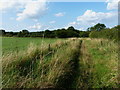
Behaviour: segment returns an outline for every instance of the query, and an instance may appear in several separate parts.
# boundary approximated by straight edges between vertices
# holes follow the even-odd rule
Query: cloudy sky
[[[98,23],[102,23],[106,24],[107,27],[112,27],[118,24],[118,0],[106,0],[103,2],[94,2],[85,2],[69,2],[69,0],[66,1],[68,2],[48,2],[48,0],[23,0],[1,0],[0,3],[0,16],[3,16],[1,17],[0,18],[0,29],[4,29],[7,31],[19,31],[24,29],[28,29],[30,31],[40,31],[48,29],[51,30],[61,28],[66,28],[70,26],[74,26],[77,29],[82,30],[86,30],[87,28],[92,26]]]

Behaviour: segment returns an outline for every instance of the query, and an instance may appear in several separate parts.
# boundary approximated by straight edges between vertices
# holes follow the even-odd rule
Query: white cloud
[[[34,22],[38,22],[38,19],[33,19]]]
[[[42,29],[43,26],[39,23],[36,24],[32,26],[27,27],[30,29],[32,29],[38,30]]]
[[[73,27],[80,29],[78,28],[83,28],[84,30],[88,29],[85,27],[90,27],[98,23],[103,23],[107,25],[112,25],[117,24],[118,15],[117,12],[113,11],[115,12],[105,12],[107,13],[101,12],[97,12],[90,10],[86,10],[88,11],[84,11],[86,12],[82,15],[77,17],[76,21],[72,22],[71,22],[66,26],[75,26]]]
[[[4,12],[8,10],[14,9],[18,9],[23,8],[26,2],[23,2],[23,0],[1,0],[0,3],[0,11],[3,11]],[[31,0],[26,0],[29,1]]]
[[[118,9],[118,3],[120,0],[108,0],[106,1],[107,3],[107,9],[109,10]]]
[[[78,24],[74,21],[75,22],[70,22],[69,25],[74,25]]]
[[[46,0],[42,0],[41,2],[41,0],[37,0],[37,1],[28,2],[25,6],[25,8],[22,12],[17,14],[18,18],[15,20],[23,20],[27,18],[34,19],[34,20],[39,18],[40,16],[44,14],[47,9],[46,4]]]
[[[51,21],[48,23],[53,24],[57,21]]]
[[[45,30],[52,28],[51,27],[47,25],[44,25],[40,23],[37,23],[33,25],[28,27],[28,29],[33,30],[39,31],[42,30],[42,31]]]
[[[109,20],[113,19],[113,16],[115,20],[117,19],[115,19],[117,15],[117,12],[105,12],[107,13],[101,12],[96,12],[91,10],[87,10],[82,16],[77,17],[77,21],[86,22],[96,22],[94,23],[98,22],[111,21]],[[112,22],[113,22],[113,21],[112,20]]]
[[[57,13],[54,15],[57,17],[61,17],[65,15],[65,13],[61,12]]]
[[[35,19],[34,20],[39,18],[44,14],[47,9],[47,1],[45,0],[25,0],[27,1],[21,0],[4,0],[6,1],[3,0],[1,1],[0,2],[0,11],[1,11],[3,12],[1,13],[6,12],[9,10],[13,11],[17,11],[18,13],[17,12],[17,16],[16,20],[23,20],[27,18],[31,19]]]

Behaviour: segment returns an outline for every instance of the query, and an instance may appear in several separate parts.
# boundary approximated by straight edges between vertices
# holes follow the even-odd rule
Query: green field
[[[19,37],[21,38],[17,37],[16,38],[14,37],[3,37],[2,40],[2,49],[3,53],[2,51],[3,54],[9,52],[18,51],[22,50],[26,50],[27,48],[30,44],[30,43],[34,43],[36,45],[40,45],[41,43],[45,44],[45,43],[49,44],[53,43],[57,40],[60,40],[58,39],[52,39],[38,38],[25,38]]]
[[[3,55],[2,60],[3,69],[2,72],[2,80],[3,88],[64,88],[62,89],[69,88],[76,88],[74,89],[81,88],[118,88],[119,86],[118,79],[118,46],[115,42],[103,39],[93,39],[87,38],[79,39],[81,38],[61,39],[43,39],[44,43],[42,45],[42,39],[40,38],[3,38],[3,52],[8,53]],[[19,51],[16,53],[17,49]]]

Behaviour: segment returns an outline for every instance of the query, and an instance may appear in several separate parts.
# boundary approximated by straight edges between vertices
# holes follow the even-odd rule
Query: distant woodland
[[[106,28],[105,24],[97,23],[99,24],[94,25],[93,27],[89,27],[86,31],[81,31],[76,29],[72,26],[67,28],[68,29],[61,28],[63,29],[52,30],[48,30],[36,32],[29,32],[29,30],[23,30],[19,32],[8,32],[4,30],[0,30],[0,36],[7,37],[38,37],[53,38],[65,38],[78,37],[82,38],[86,37],[95,38],[104,38],[118,40],[119,38],[120,29],[120,25],[118,25],[112,28]]]

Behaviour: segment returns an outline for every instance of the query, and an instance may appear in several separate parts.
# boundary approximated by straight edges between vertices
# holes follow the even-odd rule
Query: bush
[[[91,37],[89,38],[100,38],[109,39],[117,41],[119,40],[119,36],[120,30],[119,32],[120,27],[119,24],[118,26],[111,28],[112,29],[107,28],[100,31],[92,31],[89,36]]]

